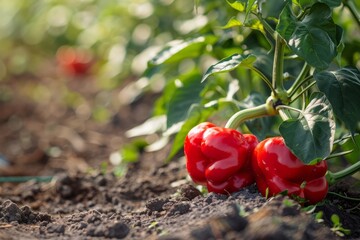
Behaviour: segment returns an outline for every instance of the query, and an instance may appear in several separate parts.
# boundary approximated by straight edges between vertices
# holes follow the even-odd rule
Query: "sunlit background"
[[[176,39],[185,39],[190,36],[211,31],[213,26],[219,31],[219,26],[227,21],[225,12],[215,10],[220,2],[209,3],[205,6],[193,0],[176,1],[172,0],[56,0],[34,1],[13,0],[0,2],[0,104],[1,138],[4,143],[0,148],[0,163],[15,162],[39,148],[49,156],[57,159],[60,168],[70,157],[65,155],[68,144],[61,145],[58,140],[52,138],[53,134],[67,141],[75,152],[78,159],[108,159],[110,151],[117,151],[122,145],[124,140],[119,132],[112,132],[113,136],[108,142],[104,143],[108,139],[97,132],[84,132],[89,124],[96,123],[104,126],[116,122],[119,114],[122,122],[130,122],[142,113],[142,121],[150,116],[153,102],[147,102],[147,109],[140,109],[136,116],[128,116],[132,113],[121,110],[124,106],[131,109],[130,103],[145,91],[156,93],[162,91],[169,76],[161,73],[156,74],[151,81],[143,76],[148,61],[166,44]],[[187,71],[195,67],[195,61],[190,59],[172,69],[176,72]],[[91,154],[91,144],[99,148],[105,144],[110,148],[102,156]],[[91,143],[86,149],[83,136]],[[71,157],[74,166],[82,166]],[[28,103],[19,109],[17,104]],[[18,174],[32,174],[25,171]],[[20,161],[19,166],[27,166]],[[127,127],[133,127],[135,123]]]
[[[38,101],[47,101],[53,98],[45,82],[62,80],[60,91],[56,94],[69,105],[75,108],[80,107],[84,110],[82,95],[77,91],[71,91],[68,81],[81,81],[85,88],[91,82],[93,88],[100,90],[96,96],[97,102],[93,108],[92,116],[100,121],[107,120],[110,115],[102,105],[108,104],[110,91],[120,86],[125,82],[140,78],[147,65],[147,61],[166,43],[170,41],[202,27],[207,23],[207,18],[202,13],[201,6],[194,15],[194,1],[155,0],[151,1],[137,0],[106,0],[102,1],[88,0],[71,1],[67,0],[27,1],[17,0],[0,2],[0,82],[9,81],[37,79],[32,85],[28,85],[23,94],[28,95]],[[1,99],[5,100],[11,96],[11,90],[0,87]],[[117,105],[121,104],[121,96],[119,102],[111,103]]]
[[[141,74],[146,65],[146,56],[138,54],[149,46],[161,46],[178,35],[191,31],[183,20],[193,17],[194,4],[192,0],[176,1],[170,0],[144,1],[116,0],[97,1],[91,0],[69,1],[31,1],[15,0],[13,1],[1,1],[0,6],[1,21],[0,25],[1,53],[1,79],[5,79],[12,75],[20,75],[25,73],[38,74],[46,71],[43,60],[55,61],[55,55],[58,49],[63,46],[80,47],[91,52],[95,61],[94,72],[99,79],[100,85],[106,87],[113,87],[124,77],[130,74]],[[150,48],[147,52],[155,51]],[[192,24],[190,27],[197,27]]]

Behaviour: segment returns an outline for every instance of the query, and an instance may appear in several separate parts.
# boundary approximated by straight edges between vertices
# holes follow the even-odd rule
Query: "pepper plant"
[[[221,0],[210,3],[197,1],[198,14],[209,15],[208,24],[192,33],[184,40],[169,43],[150,61],[144,76],[150,84],[158,73],[164,74],[168,79],[161,95],[156,104],[153,118],[140,127],[157,122],[162,136],[161,141],[166,142],[174,135],[173,146],[169,156],[169,160],[182,149],[185,137],[185,151],[189,173],[195,182],[206,184],[208,188],[218,192],[231,190],[236,183],[228,184],[239,172],[228,166],[229,176],[225,177],[215,174],[216,168],[198,160],[195,164],[197,173],[191,174],[191,151],[201,155],[199,159],[203,159],[204,155],[210,155],[212,165],[220,152],[209,153],[216,145],[229,141],[222,132],[236,131],[253,134],[260,142],[269,137],[280,136],[278,142],[273,148],[280,144],[289,150],[289,155],[299,167],[297,174],[301,174],[300,170],[309,169],[308,175],[295,181],[298,184],[295,195],[302,197],[313,192],[303,183],[322,178],[324,194],[317,199],[310,199],[310,203],[314,203],[322,199],[327,193],[327,183],[332,183],[359,170],[360,166],[359,154],[355,155],[355,159],[350,167],[336,173],[329,172],[323,161],[332,158],[346,158],[357,147],[360,117],[360,73],[359,69],[360,49],[356,34],[360,29],[360,21],[356,3],[350,0],[306,0],[262,1],[226,0],[226,7]],[[276,190],[270,186],[275,180],[284,177],[276,174],[269,175],[256,169],[267,161],[262,159],[262,163],[253,167],[259,189],[264,195],[281,192],[282,188]],[[246,146],[242,151],[246,155],[250,145],[242,133],[237,143],[233,142],[228,147],[233,147],[243,141]],[[204,125],[197,125],[210,119],[225,126],[218,129],[215,125],[206,125],[210,130],[204,130]],[[205,140],[212,134],[219,139],[213,141],[207,151],[205,146],[209,141]],[[246,161],[237,158],[238,170],[248,167]],[[145,132],[135,130],[144,128],[136,127],[129,132],[132,137]],[[255,158],[263,154],[265,150],[255,149]],[[344,142],[352,144],[352,149],[343,148]],[[259,176],[266,177],[266,181],[258,181]],[[193,62],[186,68],[189,58]],[[216,190],[221,184],[225,184],[220,190]],[[189,148],[189,140],[194,147]],[[324,186],[325,172],[327,180]],[[194,141],[189,139],[196,135]],[[277,160],[281,165],[286,163]],[[197,133],[191,135],[191,130]],[[227,157],[220,157],[222,161]]]

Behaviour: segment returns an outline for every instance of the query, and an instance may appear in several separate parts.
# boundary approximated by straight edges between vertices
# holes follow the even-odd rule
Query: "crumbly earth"
[[[112,112],[111,120],[101,124],[91,119],[86,112],[87,108],[93,108],[100,97],[93,81],[66,83],[68,88],[81,94],[85,102],[75,109],[63,103],[61,88],[65,83],[54,82],[54,79],[36,80],[35,86],[45,86],[48,92],[57,90],[57,94],[47,95],[46,101],[40,101],[23,93],[35,82],[18,78],[16,83],[8,82],[0,88],[2,94],[7,93],[9,97],[0,101],[0,176],[52,176],[52,180],[46,179],[16,183],[1,179],[0,190],[0,239],[192,239],[339,239],[340,231],[331,230],[332,225],[331,214],[338,214],[343,228],[351,230],[351,234],[343,237],[349,239],[360,239],[360,214],[358,202],[344,199],[330,194],[325,203],[315,209],[305,209],[287,197],[279,196],[267,200],[259,194],[254,185],[229,195],[222,195],[211,193],[201,193],[187,177],[184,158],[179,157],[165,164],[168,147],[160,151],[149,153],[144,151],[137,162],[129,164],[126,174],[121,177],[115,177],[108,159],[111,153],[131,140],[124,138],[124,132],[147,118],[150,114],[154,96],[147,94],[130,106],[109,105]],[[359,186],[349,180],[333,187],[331,191],[353,197],[360,197]],[[111,103],[120,91],[115,91],[106,94]],[[314,219],[318,211],[323,211],[322,221]]]

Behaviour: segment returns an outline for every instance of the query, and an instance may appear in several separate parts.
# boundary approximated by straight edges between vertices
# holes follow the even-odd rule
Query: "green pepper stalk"
[[[265,104],[260,105],[253,108],[247,109],[242,110],[236,113],[230,118],[225,126],[227,128],[232,128],[236,129],[241,123],[247,120],[260,117],[277,115],[278,111],[276,110],[276,106],[280,104],[289,104],[289,98],[287,93],[284,88],[283,83],[283,71],[284,53],[285,45],[284,41],[279,34],[275,33],[275,47],[273,69],[273,79],[271,85],[265,76],[260,75],[263,80],[267,83],[270,88],[272,92],[271,96],[267,100]]]
[[[355,173],[360,170],[360,161],[358,161],[358,162],[340,171],[334,173],[329,171],[326,174],[326,178],[330,186],[334,184],[340,180]]]
[[[273,77],[273,88],[277,91],[274,93],[272,93],[276,96],[279,92],[283,92],[284,91],[283,82],[283,74],[284,54],[285,45],[284,41],[278,33],[276,33],[275,36],[275,47],[274,58],[272,75]]]
[[[234,114],[228,121],[225,126],[225,128],[231,128],[236,129],[242,123],[247,120],[256,118],[260,117],[276,115],[277,113],[274,107],[273,106],[272,101],[267,101],[267,103],[251,108],[242,110]]]

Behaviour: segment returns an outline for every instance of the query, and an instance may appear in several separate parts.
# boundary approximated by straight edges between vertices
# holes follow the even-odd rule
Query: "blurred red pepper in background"
[[[62,70],[67,74],[73,76],[83,76],[87,74],[90,70],[93,64],[93,57],[90,51],[91,50],[79,49],[68,46],[63,46],[58,49],[56,56],[59,65],[61,69]]]

